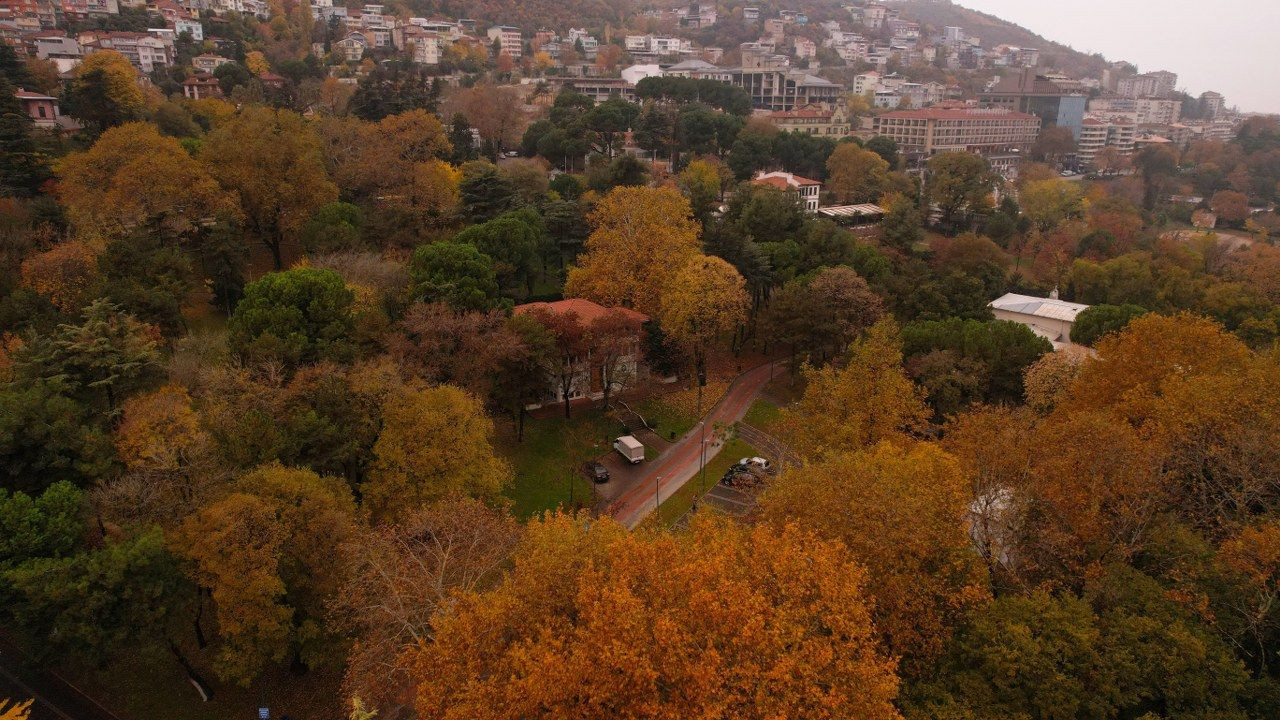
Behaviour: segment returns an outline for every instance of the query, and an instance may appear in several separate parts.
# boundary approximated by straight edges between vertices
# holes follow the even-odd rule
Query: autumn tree
[[[33,254],[22,261],[20,272],[22,285],[48,298],[55,307],[65,313],[74,313],[85,305],[101,279],[98,264],[98,254],[87,242],[71,240],[56,244],[45,251]]]
[[[910,431],[919,427],[928,416],[922,393],[906,375],[902,367],[902,348],[898,328],[891,319],[882,319],[870,328],[865,336],[850,345],[848,363],[843,367],[810,368],[805,371],[806,387],[804,394],[795,405],[784,410],[782,423],[791,448],[804,459],[817,461],[827,456],[872,446],[882,441],[905,442]]]
[[[791,527],[781,532],[762,526],[747,531],[723,522],[696,522],[689,534],[628,535],[610,520],[579,521],[557,514],[531,524],[514,557],[514,569],[503,583],[489,592],[466,594],[436,621],[434,640],[414,649],[418,713],[432,717],[521,716],[544,714],[575,716],[605,714],[622,718],[686,717],[694,715],[752,718],[778,717],[899,719],[892,702],[898,685],[893,666],[877,650],[863,588],[867,575],[837,543],[824,542]],[[795,669],[781,675],[771,671],[782,666]],[[760,682],[768,682],[769,692],[760,694]]]
[[[523,102],[516,87],[481,84],[474,87],[461,90],[448,98],[445,103],[452,113],[458,113],[465,117],[470,126],[477,131],[490,157],[494,157],[507,149],[518,146],[524,123]]]
[[[720,258],[704,255],[695,257],[671,272],[659,304],[658,320],[666,334],[676,342],[684,346],[694,361],[699,386],[705,385],[707,352],[715,340],[738,328],[745,321],[749,302],[743,278],[733,266]]]
[[[1026,368],[1023,378],[1024,391],[1027,407],[1040,414],[1047,414],[1057,406],[1070,392],[1072,384],[1088,356],[1088,349],[1072,345],[1054,352],[1046,354]]]
[[[348,658],[343,688],[345,696],[360,696],[381,712],[391,715],[413,703],[409,649],[434,636],[433,616],[453,602],[454,593],[484,590],[500,578],[520,534],[520,526],[510,514],[470,498],[451,496],[407,513],[399,522],[356,535],[339,548],[342,580],[341,591],[331,599],[328,618],[336,626],[356,638]]]
[[[631,379],[636,370],[635,364],[639,354],[639,341],[642,335],[642,316],[621,308],[613,308],[588,323],[585,328],[585,341],[591,349],[591,360],[594,372],[599,375],[603,395],[602,407],[609,408],[609,399],[615,387],[621,388]]]
[[[361,488],[364,505],[378,521],[394,521],[433,501],[456,492],[482,498],[495,498],[508,481],[509,467],[495,455],[491,442],[493,427],[476,398],[457,388],[446,385],[422,390],[408,389],[388,395],[382,410],[383,426],[373,450],[374,460],[368,480]]]
[[[1220,220],[1236,225],[1244,222],[1250,215],[1248,196],[1243,193],[1232,190],[1222,190],[1214,194],[1209,205]]]
[[[793,280],[772,294],[765,318],[771,341],[791,345],[793,356],[800,347],[810,352],[808,361],[816,365],[822,365],[852,343],[860,333],[879,319],[883,312],[883,301],[852,268],[838,266],[825,268],[812,277]]]
[[[332,657],[336,647],[323,622],[325,603],[340,587],[339,567],[332,559],[332,548],[353,536],[355,508],[349,488],[340,479],[320,477],[313,472],[271,464],[243,476],[233,492],[187,519],[177,542],[183,554],[193,566],[195,580],[208,591],[216,607],[221,644],[213,666],[221,677],[247,685],[270,664],[284,661],[315,666]]]
[[[1019,196],[1019,200],[1023,214],[1043,232],[1047,232],[1066,220],[1080,217],[1083,211],[1082,198],[1078,183],[1056,178],[1026,183]]]
[[[351,308],[355,297],[334,271],[302,267],[282,272],[271,273],[245,287],[245,298],[239,303],[229,322],[229,345],[232,350],[247,357],[278,359],[293,366],[322,359],[349,359],[353,350],[351,341],[354,328]]]
[[[86,151],[69,154],[59,165],[61,179],[60,194],[67,207],[68,217],[80,236],[95,241],[120,237],[155,219],[176,233],[190,233],[197,224],[214,220],[234,220],[239,212],[234,197],[220,187],[203,165],[194,159],[175,138],[162,136],[153,124],[136,122],[109,129]]]
[[[619,187],[602,198],[589,217],[594,229],[586,242],[586,252],[569,272],[565,290],[566,296],[584,297],[607,307],[622,305],[651,316],[659,314],[661,298],[672,267],[680,267],[699,252],[698,225],[692,218],[689,202],[673,188]]]
[[[582,359],[590,350],[588,328],[578,313],[572,310],[556,311],[548,307],[534,305],[527,314],[547,330],[553,342],[552,351],[543,356],[546,372],[552,379],[560,400],[564,404],[565,419],[571,418],[571,398],[577,393],[587,394],[590,390],[590,373],[584,373]]]
[[[942,214],[942,222],[948,226],[965,225],[969,222],[964,218],[984,212],[990,205],[990,196],[994,183],[994,176],[986,159],[976,154],[960,151],[940,152],[929,159],[925,189],[931,202],[937,204]]]
[[[836,196],[838,203],[868,203],[873,202],[880,197],[888,181],[889,164],[877,153],[863,148],[854,143],[844,143],[837,146],[825,163],[829,174],[827,186]]]
[[[971,549],[968,521],[971,481],[956,459],[934,446],[922,444],[906,449],[885,443],[865,450],[830,455],[823,461],[784,473],[761,499],[765,517],[777,526],[792,522],[824,538],[843,542],[868,570],[868,590],[875,599],[873,616],[890,655],[901,658],[904,675],[919,676],[941,653],[951,631],[988,598],[984,568]]]
[[[723,180],[717,166],[705,159],[695,159],[679,174],[679,183],[682,190],[688,198],[694,216],[704,222],[717,205],[721,197]]]
[[[319,138],[302,117],[290,111],[249,105],[219,125],[202,140],[199,156],[219,183],[238,197],[248,231],[270,251],[276,270],[284,269],[283,250],[285,243],[296,238],[303,225],[321,208],[337,199],[338,189],[327,177]]]
[[[97,132],[140,118],[145,104],[141,89],[136,81],[137,72],[126,57],[112,50],[104,50],[85,57],[76,67],[68,92],[69,112]]]

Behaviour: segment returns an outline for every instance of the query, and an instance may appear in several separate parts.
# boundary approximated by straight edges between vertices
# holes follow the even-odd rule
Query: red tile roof
[[[56,98],[43,94],[23,90],[19,90],[14,93],[14,97],[20,99],[45,100],[56,100]]]
[[[878,117],[885,119],[912,119],[957,120],[1006,119],[1036,120],[1037,116],[1020,112],[994,109],[976,108],[934,108],[904,110],[889,112]]]
[[[584,324],[589,324],[613,310],[618,310],[637,322],[646,322],[649,318],[643,314],[628,308],[606,308],[590,300],[579,298],[572,298],[553,302],[537,302],[518,305],[512,311],[516,314],[525,314],[538,310],[544,310],[556,314],[574,312]]]

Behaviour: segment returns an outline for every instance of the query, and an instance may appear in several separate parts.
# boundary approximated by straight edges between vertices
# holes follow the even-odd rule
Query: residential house
[[[818,210],[822,186],[821,182],[796,175],[792,173],[781,171],[759,173],[752,182],[758,185],[770,186],[780,190],[795,192],[803,202],[806,211],[815,214]]]
[[[20,88],[13,94],[36,126],[46,128],[54,128],[58,126],[58,120],[61,116],[57,98],[42,93],[27,91]]]
[[[206,53],[192,57],[192,65],[194,70],[204,73],[213,73],[219,66],[233,61],[229,59],[216,54]]]
[[[369,42],[363,34],[358,32],[350,32],[344,38],[332,44],[334,51],[342,53],[347,62],[358,62],[363,58],[365,51],[369,46]]]
[[[612,392],[624,389],[640,378],[643,371],[641,345],[644,331],[640,328],[649,318],[643,314],[628,308],[606,308],[592,301],[580,298],[573,298],[552,302],[537,302],[518,305],[512,311],[517,315],[536,315],[546,313],[554,315],[574,314],[582,325],[589,326],[612,313],[618,313],[637,329],[635,337],[617,353],[609,378]],[[584,398],[599,399],[604,395],[604,377],[595,359],[599,352],[598,347],[584,347],[582,354],[573,359],[574,370],[569,397],[570,401]],[[534,406],[562,402],[561,390],[557,379],[548,389],[544,402]]]
[[[222,97],[222,92],[217,77],[207,72],[197,72],[186,78],[182,84],[184,97],[195,100]]]

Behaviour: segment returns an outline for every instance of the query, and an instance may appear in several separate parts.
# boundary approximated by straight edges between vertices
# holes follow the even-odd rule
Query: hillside
[[[984,48],[1002,44],[1039,48],[1042,52],[1042,65],[1055,67],[1077,77],[1097,77],[1106,63],[1100,56],[1089,55],[1052,41],[1023,27],[994,16],[954,4],[948,0],[889,0],[886,4],[902,9],[904,15],[939,29],[945,26],[962,26],[968,34],[980,37]]]

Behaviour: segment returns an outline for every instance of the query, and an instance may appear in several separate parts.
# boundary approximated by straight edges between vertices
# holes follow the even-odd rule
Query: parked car
[[[769,474],[773,474],[775,469],[772,463],[765,458],[757,456],[755,457],[743,458],[739,461],[738,465],[749,469],[753,468],[761,470]]]
[[[607,468],[601,463],[597,461],[590,461],[584,464],[584,470],[589,477],[596,483],[601,483],[608,482],[611,476]]]
[[[612,447],[632,464],[638,464],[645,459],[645,447],[633,435],[626,435],[616,438]]]

